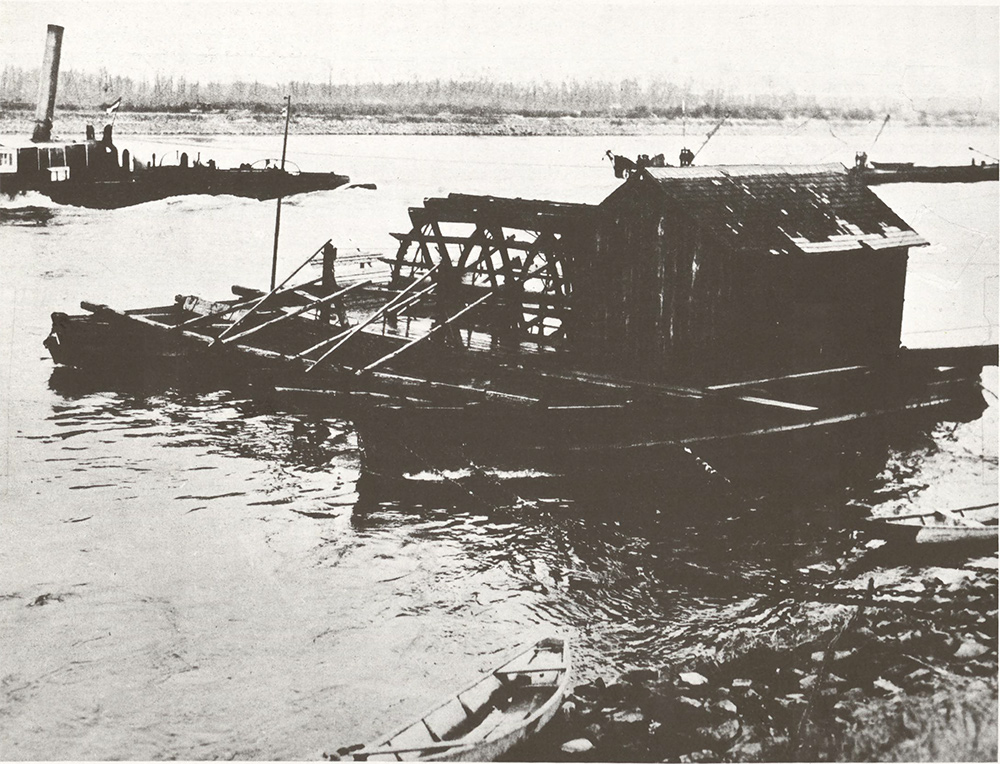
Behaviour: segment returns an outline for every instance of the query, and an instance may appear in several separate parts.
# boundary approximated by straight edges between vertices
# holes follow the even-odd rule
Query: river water
[[[751,587],[733,592],[712,576],[777,583],[841,552],[855,521],[843,505],[851,496],[903,495],[917,508],[990,502],[997,489],[997,370],[984,373],[988,411],[974,423],[941,426],[892,452],[875,486],[854,487],[838,498],[799,497],[735,510],[709,501],[660,512],[656,496],[642,509],[608,499],[596,507],[556,501],[538,507],[498,500],[389,497],[359,483],[357,440],[347,422],[276,414],[227,392],[115,391],[55,369],[42,346],[52,311],[76,312],[82,298],[123,308],[170,303],[178,292],[222,299],[233,283],[259,287],[269,280],[274,202],[202,197],[166,200],[112,212],[58,207],[37,196],[0,205],[2,387],[0,476],[0,759],[309,758],[397,725],[496,660],[514,644],[555,629],[573,635],[579,681],[642,666],[677,666],[707,653],[764,601]],[[378,190],[344,189],[288,199],[282,212],[282,266],[289,269],[330,237],[343,254],[394,252],[390,231],[408,230],[407,207],[429,196],[458,192],[597,203],[618,186],[603,152],[677,154],[683,139],[677,134],[659,137],[593,138],[291,136],[289,154],[303,169],[340,171]],[[876,193],[933,245],[910,252],[903,342],[926,346],[997,341],[998,184],[880,186]],[[729,126],[707,146],[698,162],[847,162],[870,145],[878,126],[807,125]],[[997,154],[996,130],[894,127],[880,139],[881,161],[968,162],[967,145]],[[186,151],[225,166],[279,154],[279,137],[119,138],[138,158]]]

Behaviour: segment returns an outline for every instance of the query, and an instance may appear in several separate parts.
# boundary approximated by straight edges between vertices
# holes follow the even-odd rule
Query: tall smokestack
[[[51,139],[52,120],[54,115],[54,111],[62,41],[63,27],[51,24],[48,27],[48,32],[42,68],[40,75],[38,98],[32,142],[45,142]]]

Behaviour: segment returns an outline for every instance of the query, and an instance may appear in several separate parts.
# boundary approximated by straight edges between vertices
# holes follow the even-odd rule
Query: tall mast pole
[[[279,185],[279,194],[277,198],[276,209],[276,217],[274,235],[271,280],[270,286],[273,292],[276,282],[280,221],[282,201],[281,190],[283,186]],[[284,136],[280,170],[282,174],[279,178],[279,184],[283,184],[285,179],[284,175],[290,117],[290,95],[286,95],[285,120]]]

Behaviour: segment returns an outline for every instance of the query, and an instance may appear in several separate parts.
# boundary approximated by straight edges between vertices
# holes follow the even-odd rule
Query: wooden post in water
[[[281,186],[279,186],[279,193],[276,204],[276,217],[274,237],[271,280],[270,287],[272,291],[275,289],[277,265],[281,207],[282,203],[282,196],[280,192]],[[290,117],[290,95],[286,95],[285,118],[286,116],[282,154],[280,169],[281,174],[278,180],[279,184],[283,183],[287,145],[288,132]]]

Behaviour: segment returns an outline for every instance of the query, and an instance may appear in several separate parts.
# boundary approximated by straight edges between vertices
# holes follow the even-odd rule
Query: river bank
[[[687,666],[634,671],[610,681],[601,679],[576,687],[553,722],[518,760],[561,761],[668,761],[691,762],[819,761],[995,761],[997,756],[997,559],[992,556],[932,567],[869,571],[848,582],[824,584],[825,570],[803,570],[803,579],[755,606],[758,629],[740,628],[708,647],[705,657]]]
[[[683,134],[700,137],[708,132],[719,120],[684,120],[662,117],[563,117],[504,115],[463,115],[444,113],[433,115],[379,115],[369,116],[314,114],[296,114],[293,107],[291,129],[297,135],[428,135],[451,136],[633,136]],[[284,128],[284,119],[280,114],[241,109],[224,112],[119,112],[114,119],[116,133],[123,135],[280,135]],[[54,129],[57,139],[82,135],[86,124],[103,125],[112,119],[102,110],[57,112]],[[771,126],[777,130],[794,130],[807,122],[824,120],[798,119],[784,120],[728,119],[726,131],[736,134],[763,126]],[[0,133],[30,135],[33,124],[33,112],[28,110],[8,110],[0,113]],[[877,124],[880,120],[871,121],[829,120],[830,129]],[[961,121],[944,121],[940,125],[952,127],[967,124]],[[905,128],[928,126],[901,122]]]

